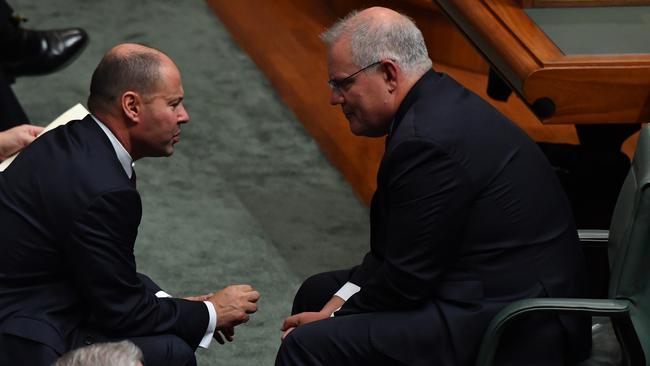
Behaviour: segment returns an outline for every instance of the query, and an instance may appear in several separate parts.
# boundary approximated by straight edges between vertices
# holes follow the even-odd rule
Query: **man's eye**
[[[354,80],[353,78],[349,79],[345,79],[340,82],[339,83],[339,88],[343,89],[344,90],[348,90]]]

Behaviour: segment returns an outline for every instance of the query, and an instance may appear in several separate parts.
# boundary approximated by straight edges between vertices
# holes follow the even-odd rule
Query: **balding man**
[[[361,264],[349,270],[319,274],[305,281],[295,297],[292,317],[285,319],[283,340],[275,365],[473,365],[483,332],[494,315],[512,300],[537,297],[570,297],[582,295],[583,260],[569,206],[552,169],[534,143],[525,134],[484,101],[446,75],[434,72],[421,33],[410,19],[386,8],[370,8],[342,19],[321,36],[328,47],[328,68],[332,105],[340,105],[354,135],[386,138],[386,150],[378,172],[378,186],[371,205],[370,250]],[[497,361],[503,365],[561,365],[587,356],[590,340],[588,320],[549,315],[526,319],[508,330]]]
[[[192,365],[196,363],[194,352],[197,346],[208,347],[213,336],[223,343],[222,335],[231,341],[233,327],[248,320],[249,314],[255,312],[259,294],[247,285],[229,286],[215,294],[182,299],[168,297],[146,276],[137,273],[133,250],[142,210],[140,198],[135,186],[134,161],[147,156],[171,156],[181,135],[181,125],[188,122],[189,116],[183,105],[184,92],[179,71],[171,59],[161,52],[141,45],[123,44],[112,49],[106,54],[93,74],[88,102],[91,115],[46,133],[25,149],[0,177],[0,307],[0,365],[50,365],[64,352],[92,343],[128,339],[142,349],[146,365]]]

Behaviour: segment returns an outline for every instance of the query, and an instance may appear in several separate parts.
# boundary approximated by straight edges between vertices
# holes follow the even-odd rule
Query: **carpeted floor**
[[[80,26],[90,33],[90,44],[81,57],[63,71],[44,77],[18,79],[14,89],[33,122],[44,125],[76,102],[85,102],[91,73],[106,50],[120,42],[139,42],[159,48],[171,56],[181,69],[186,95],[186,106],[192,119],[185,128],[173,158],[145,159],[137,162],[138,186],[143,200],[144,214],[137,241],[136,253],[140,271],[147,273],[169,292],[181,296],[214,291],[230,283],[252,283],[262,294],[259,312],[246,324],[237,328],[236,341],[223,347],[214,341],[209,350],[198,350],[199,363],[203,365],[272,365],[279,342],[281,321],[288,314],[292,297],[301,280],[310,274],[325,270],[343,268],[358,263],[367,247],[368,237],[367,209],[360,203],[339,173],[324,159],[317,146],[271,88],[269,83],[233,41],[203,1],[151,0],[128,1],[48,0],[12,0],[12,6],[29,19],[26,28],[45,29]]]

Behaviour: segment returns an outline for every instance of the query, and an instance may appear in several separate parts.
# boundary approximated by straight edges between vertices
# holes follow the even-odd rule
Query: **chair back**
[[[641,130],[635,155],[629,172],[623,184],[613,213],[609,236],[610,279],[608,292],[611,299],[628,299],[633,305],[630,313],[633,326],[644,353],[647,365],[650,360],[650,126],[644,126]]]

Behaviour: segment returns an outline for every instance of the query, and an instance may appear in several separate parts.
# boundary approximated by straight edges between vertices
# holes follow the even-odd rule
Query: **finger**
[[[295,327],[290,327],[292,328],[289,328],[285,331],[281,337],[281,340],[284,341],[284,340],[288,335],[289,333],[295,329]]]
[[[257,302],[261,296],[259,292],[253,290],[247,294],[247,299],[252,302]]]
[[[31,125],[30,127],[31,127],[29,131],[33,136],[37,136],[44,128],[39,126],[35,126]]]
[[[253,291],[253,287],[247,284],[241,284],[239,285],[235,285],[235,287],[239,290],[243,292],[246,292]]]
[[[224,329],[223,328],[222,332],[228,342],[232,342],[234,338],[234,328],[230,327],[228,327]]]
[[[244,317],[242,317],[242,321],[239,323],[242,324],[248,322],[250,318],[248,314],[244,314]]]
[[[219,344],[225,344],[224,339],[223,341],[222,335],[218,332],[220,331],[215,331],[213,337]]]
[[[285,331],[286,330],[290,328],[298,326],[298,319],[297,315],[293,315],[285,319],[285,320],[283,323],[281,330]]]
[[[256,312],[257,310],[257,306],[256,304],[251,302],[246,302],[242,307],[246,313],[251,314]]]

